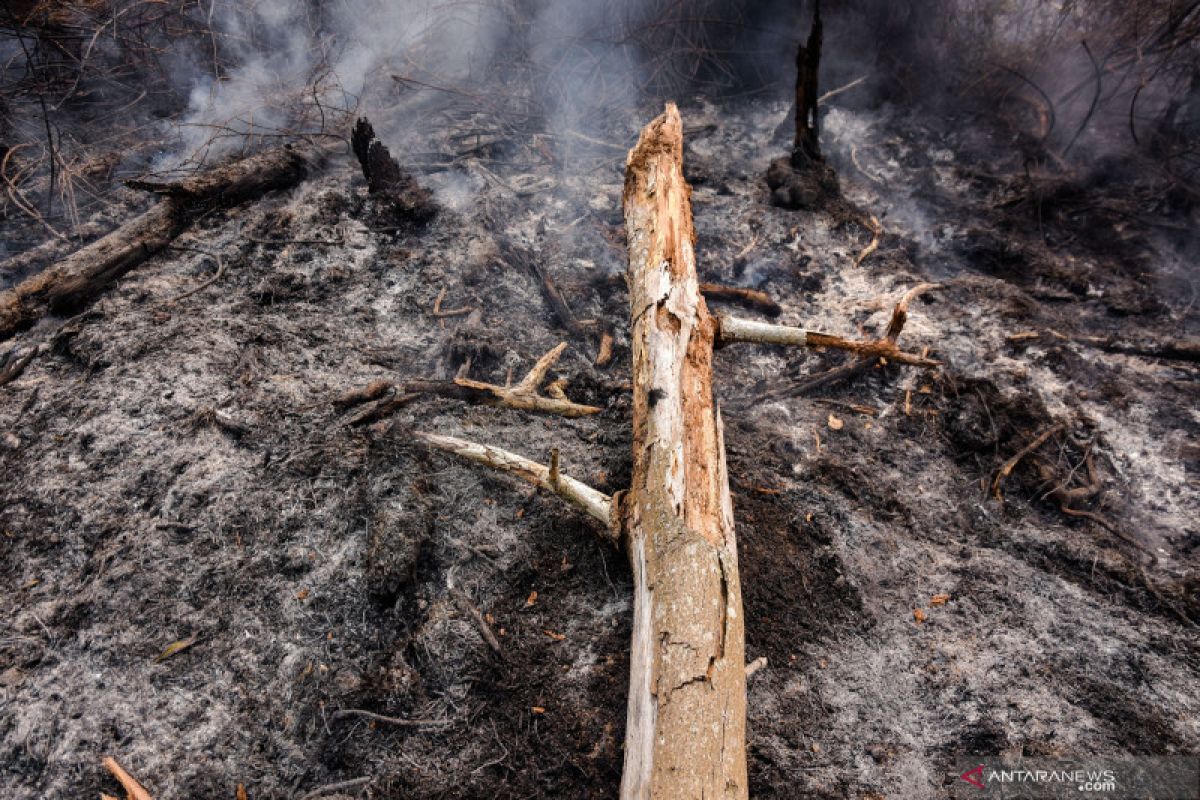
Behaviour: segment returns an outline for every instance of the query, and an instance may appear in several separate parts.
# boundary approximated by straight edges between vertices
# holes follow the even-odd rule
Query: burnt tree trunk
[[[286,146],[266,151],[173,184],[130,182],[131,186],[161,194],[166,198],[153,208],[45,270],[0,293],[0,340],[6,339],[51,312],[71,312],[92,299],[114,280],[166,247],[190,225],[201,212],[214,208],[231,206],[271,190],[294,185],[304,177],[317,152],[311,148]]]
[[[633,362],[633,473],[631,489],[621,501],[624,533],[636,586],[622,799],[746,798],[744,636],[737,553],[720,418],[712,396],[711,361],[717,325],[700,294],[695,265],[690,189],[682,174],[682,125],[675,105],[645,128],[628,158],[623,201],[628,240]]]
[[[820,13],[820,1],[815,0],[812,28],[806,43],[798,46],[796,59],[797,79],[795,93],[795,136],[793,144],[792,162],[795,167],[802,167],[811,161],[818,161],[822,159],[820,150],[818,104],[819,89],[818,78],[823,35],[823,28]]]

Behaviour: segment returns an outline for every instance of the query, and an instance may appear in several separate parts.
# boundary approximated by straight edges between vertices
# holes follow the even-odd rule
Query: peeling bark
[[[746,798],[744,636],[736,544],[724,454],[721,420],[712,397],[711,360],[718,325],[701,296],[696,275],[690,189],[682,174],[682,125],[675,105],[645,127],[627,162],[624,204],[628,243],[632,330],[634,403],[632,487],[622,502],[628,551],[635,580],[635,605],[622,798]]]

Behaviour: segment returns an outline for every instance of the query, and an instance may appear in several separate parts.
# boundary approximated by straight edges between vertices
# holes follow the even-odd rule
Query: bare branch
[[[719,317],[718,341],[722,345],[739,342],[814,347],[829,347],[851,352],[863,358],[883,357],[896,362],[915,366],[930,367],[940,366],[939,361],[905,352],[898,347],[896,340],[906,318],[907,300],[914,296],[911,290],[897,306],[885,337],[874,340],[852,340],[795,327],[771,324],[725,316]]]
[[[505,450],[452,437],[421,432],[416,432],[416,438],[427,445],[517,477],[531,484],[557,495],[574,507],[606,525],[606,536],[612,539],[612,517],[614,505],[611,497],[569,476],[557,473],[558,460],[552,452],[552,468]]]

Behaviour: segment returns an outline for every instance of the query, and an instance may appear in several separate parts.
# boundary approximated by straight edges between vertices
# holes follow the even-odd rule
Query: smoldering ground
[[[342,794],[375,797],[612,797],[619,778],[630,621],[628,567],[578,515],[509,481],[413,447],[412,429],[461,435],[539,458],[558,446],[567,470],[610,492],[629,482],[629,361],[619,205],[625,146],[669,92],[683,98],[701,279],[761,287],[784,307],[778,321],[850,336],[879,331],[900,293],[923,280],[943,284],[915,303],[901,342],[945,362],[940,371],[884,367],[801,398],[794,386],[842,362],[838,354],[729,346],[715,356],[744,583],[748,657],[769,659],[749,683],[751,783],[754,797],[941,797],[944,771],[960,753],[1196,753],[1197,697],[1195,366],[1182,361],[1096,348],[1083,335],[1135,343],[1196,336],[1194,214],[1175,130],[1152,149],[1147,131],[1163,119],[1187,122],[1187,83],[1133,106],[1141,144],[1119,136],[1129,97],[1104,101],[1066,155],[1095,92],[1093,62],[1108,52],[1084,15],[1016,26],[1033,6],[1010,6],[1009,24],[972,3],[942,16],[918,4],[827,5],[826,90],[869,78],[826,104],[824,145],[848,202],[806,213],[772,208],[761,176],[785,147],[770,140],[785,115],[794,48],[810,19],[792,7],[712,5],[678,20],[669,4],[490,6],[278,5],[201,7],[204,34],[172,54],[160,117],[127,145],[111,177],[182,168],[305,133],[346,134],[348,118],[365,111],[390,147],[443,202],[427,227],[386,225],[351,160],[339,155],[301,187],[202,218],[177,244],[120,281],[57,336],[53,323],[0,345],[4,353],[46,345],[0,396],[0,534],[4,630],[0,637],[0,778],[6,797],[69,797],[116,789],[99,760],[113,754],[159,797],[294,797],[343,780],[367,779]],[[502,384],[563,339],[570,348],[556,369],[572,399],[604,408],[599,417],[566,421],[427,397],[368,427],[331,401],[376,379],[471,377]],[[595,367],[595,336],[562,330],[530,272],[503,256],[502,244],[541,258],[578,319],[612,323],[614,363]],[[82,97],[49,111],[59,157],[113,148],[111,120],[91,129]],[[15,141],[45,141],[37,92],[53,85],[38,69],[19,97],[4,93]],[[93,237],[148,201],[119,188],[79,204]],[[68,227],[43,204],[49,180],[28,146],[12,156],[32,171],[20,189],[51,227]],[[1112,526],[1062,512],[1053,490],[1085,484],[1090,460],[1100,487],[1085,507]],[[1054,424],[1064,428],[1011,473],[996,500],[990,486],[1002,464]],[[10,206],[11,243],[53,238],[40,222]],[[110,82],[90,96],[111,111],[131,99]],[[404,727],[338,712],[350,709],[431,723]],[[483,615],[502,651],[491,649],[463,597]],[[20,47],[5,79],[28,80]],[[870,214],[883,226],[876,251],[856,263],[873,238]],[[159,660],[170,643],[196,637],[189,649]],[[1015,41],[1024,50],[987,72]]]

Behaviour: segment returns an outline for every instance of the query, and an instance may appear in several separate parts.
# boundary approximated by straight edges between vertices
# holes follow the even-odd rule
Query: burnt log
[[[168,246],[201,214],[216,208],[232,206],[274,190],[294,185],[303,179],[320,154],[314,147],[286,145],[256,154],[173,184],[131,183],[135,187],[148,189],[164,196],[162,202],[98,240],[82,248],[51,267],[0,293],[0,340],[8,338],[50,313],[73,313],[93,299],[116,279]]]

